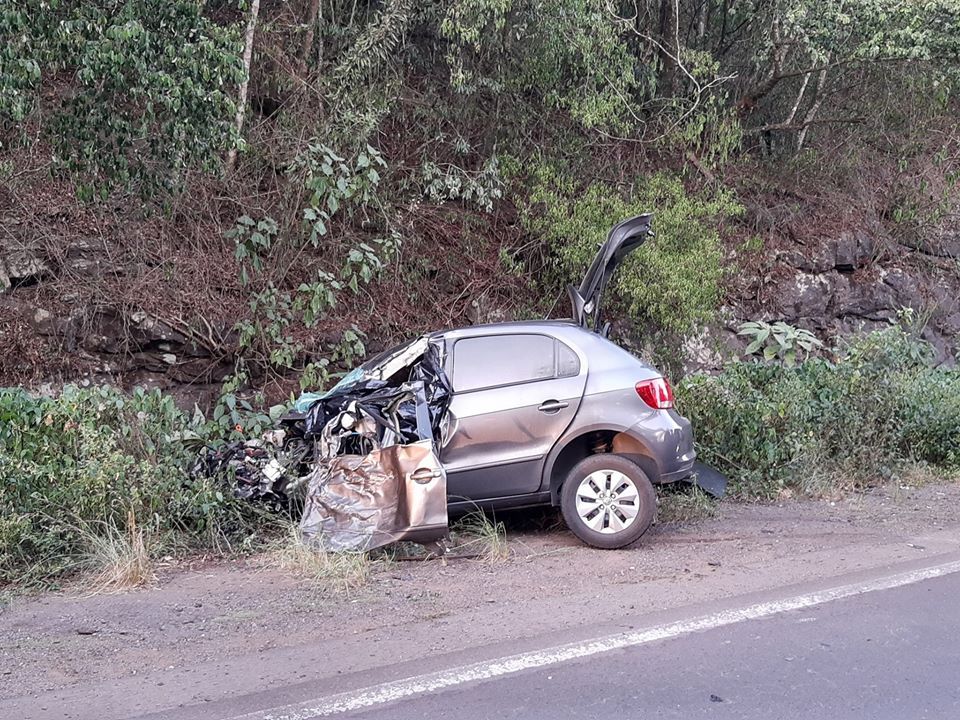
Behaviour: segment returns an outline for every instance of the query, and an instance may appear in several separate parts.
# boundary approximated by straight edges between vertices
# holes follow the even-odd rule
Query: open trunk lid
[[[644,243],[653,233],[651,226],[653,214],[645,213],[622,221],[613,227],[609,232],[606,240],[600,248],[578,288],[571,285],[567,289],[572,305],[573,319],[582,326],[592,325],[594,330],[602,332],[601,302],[603,293],[612,275],[621,262],[634,250]]]

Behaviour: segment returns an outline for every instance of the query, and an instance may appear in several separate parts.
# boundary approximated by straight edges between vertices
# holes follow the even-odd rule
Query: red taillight
[[[659,377],[637,383],[636,388],[637,393],[642,400],[650,407],[654,409],[663,410],[673,408],[674,404],[674,397],[672,389],[665,378]]]

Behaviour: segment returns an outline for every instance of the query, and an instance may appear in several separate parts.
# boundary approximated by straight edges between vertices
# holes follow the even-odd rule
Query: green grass
[[[468,514],[455,523],[451,528],[451,544],[450,553],[456,555],[474,555],[485,562],[492,563],[503,562],[510,557],[511,551],[507,540],[505,528],[503,523],[489,518],[481,511],[477,510]]]

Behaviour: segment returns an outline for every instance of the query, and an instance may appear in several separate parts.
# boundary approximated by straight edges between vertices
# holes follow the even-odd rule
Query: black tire
[[[570,471],[561,488],[560,496],[562,513],[567,527],[580,539],[587,544],[602,549],[616,549],[624,547],[636,541],[649,529],[656,515],[657,505],[656,493],[650,480],[639,466],[624,456],[608,453],[602,453],[589,456],[581,461]],[[595,503],[598,514],[592,514],[601,530],[591,528],[586,517],[581,516],[577,506],[578,492],[581,498],[582,507],[587,508],[594,504],[589,495],[615,492],[616,488],[601,487],[594,493],[597,478],[587,485],[588,494],[579,493],[582,484],[594,473],[603,473],[601,485],[612,485],[616,480],[615,473],[625,476],[636,488],[636,514],[627,525],[622,520],[633,506],[625,494],[620,502],[608,497],[612,505],[606,506],[601,498]],[[623,529],[615,530],[614,525],[625,524]]]

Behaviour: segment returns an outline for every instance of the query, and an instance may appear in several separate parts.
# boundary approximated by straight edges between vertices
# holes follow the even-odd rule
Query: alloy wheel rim
[[[591,473],[582,479],[577,489],[576,500],[577,513],[583,523],[590,529],[603,534],[613,534],[624,531],[633,524],[639,512],[639,495],[636,484],[626,475],[616,470],[599,470]]]

